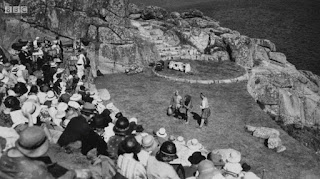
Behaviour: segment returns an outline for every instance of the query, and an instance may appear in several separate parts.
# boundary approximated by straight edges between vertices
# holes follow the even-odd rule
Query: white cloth
[[[105,127],[104,131],[105,129],[105,131],[103,135],[104,139],[105,142],[108,143],[109,139],[116,134],[114,133],[113,129],[114,125],[113,123],[109,123],[108,127]]]
[[[242,170],[241,164],[239,163],[226,163],[224,167],[225,170],[228,171],[229,171],[236,174],[240,174],[240,173]]]
[[[6,145],[4,151],[5,151],[10,148],[14,147],[15,145],[16,140],[19,138],[19,135],[13,128],[3,127],[0,126],[0,136],[6,139]]]
[[[24,124],[29,122],[29,121],[23,114],[21,110],[18,110],[10,112],[10,115],[13,122],[13,124],[12,128],[13,128],[20,124]]]
[[[203,97],[202,102],[200,108],[203,109],[209,108],[208,99],[205,97]]]
[[[242,179],[260,179],[260,177],[259,177],[255,174],[254,173],[249,171],[250,172],[241,172],[239,177],[242,177]]]

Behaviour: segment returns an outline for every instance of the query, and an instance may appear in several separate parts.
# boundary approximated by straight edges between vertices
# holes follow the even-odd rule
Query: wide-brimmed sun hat
[[[33,122],[33,123],[37,123],[37,118],[39,115],[41,111],[41,107],[35,100],[29,99],[28,100],[24,102],[21,108],[22,113],[26,115],[29,114],[31,115]]]
[[[233,152],[232,150],[226,160],[227,162],[232,163],[239,163],[241,160],[241,153],[239,151],[233,150]]]
[[[57,112],[55,116],[57,119],[61,119],[66,116],[66,112],[61,110],[57,110]]]
[[[68,103],[68,107],[69,106],[76,109],[80,109],[80,107],[81,107],[79,103],[75,101],[69,101]]]
[[[167,137],[166,129],[164,128],[160,128],[156,133],[157,136],[163,138]]]
[[[147,135],[143,137],[142,140],[142,144],[141,144],[144,149],[144,150],[148,151],[152,151],[153,150],[157,147],[158,147],[159,144],[158,143],[154,138],[152,135]]]
[[[125,136],[131,134],[133,130],[133,128],[131,124],[130,126],[129,120],[125,117],[120,117],[116,122],[114,127],[113,128],[114,133],[117,135],[121,135]]]
[[[49,142],[47,138],[43,129],[39,127],[35,126],[33,126],[27,128],[20,133],[20,137],[19,138],[16,142],[16,148],[23,154],[28,157],[34,158],[43,156],[48,150],[49,148]]]
[[[64,72],[66,70],[63,68],[58,68],[56,73],[58,74]]]
[[[81,94],[76,93],[74,94],[70,97],[71,102],[72,101],[78,101],[82,100],[82,98]]]
[[[186,140],[185,142],[184,137],[180,136],[178,136],[175,141],[176,144],[185,145],[186,145]]]
[[[81,112],[89,113],[93,113],[92,114],[96,112],[96,108],[95,105],[94,105],[90,103],[86,102],[83,106],[81,110]]]
[[[52,92],[51,90],[47,92],[46,100],[48,101],[52,101],[52,100],[56,99],[56,97],[53,91]]]
[[[59,111],[66,111],[68,108],[68,104],[64,102],[60,102],[59,104],[58,102],[57,109]]]
[[[194,151],[198,150],[201,150],[203,147],[201,143],[198,143],[200,142],[196,139],[190,139],[192,140],[187,141],[187,147],[192,150],[196,150]]]
[[[206,159],[207,158],[200,153],[202,152],[194,152],[189,158],[188,156],[188,161],[192,164],[198,164],[202,161]]]

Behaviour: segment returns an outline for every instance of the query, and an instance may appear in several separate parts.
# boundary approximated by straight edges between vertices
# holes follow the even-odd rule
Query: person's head
[[[25,83],[19,82],[17,83],[16,83],[13,89],[13,91],[17,94],[21,96],[22,95],[28,92],[28,88],[27,88]]]
[[[118,119],[120,118],[124,116],[123,115],[121,112],[119,112],[114,116]]]
[[[133,157],[135,160],[139,161],[137,154],[141,151],[141,146],[137,141],[133,135],[129,135],[131,136],[127,136],[122,142],[120,142],[118,150],[118,155],[121,155],[127,153],[132,153],[134,154]]]
[[[95,115],[92,119],[91,125],[95,130],[98,134],[100,134],[104,132],[104,128],[108,126],[111,121],[108,121],[108,117],[107,119],[104,115],[98,114],[99,115]]]
[[[189,95],[185,95],[184,99],[185,103],[189,103],[191,100],[191,96]]]
[[[193,165],[197,165],[202,161],[206,159],[205,156],[202,155],[201,152],[194,152],[188,159],[189,162]]]
[[[55,39],[58,40],[61,38],[58,36],[57,35]]]
[[[130,124],[129,120],[125,117],[120,117],[115,123],[115,125],[113,129],[114,133],[117,135],[122,136],[126,136],[131,134],[133,130],[133,126]]]
[[[21,109],[20,108],[20,102],[18,98],[13,96],[8,96],[6,99],[5,97],[4,104],[6,108],[10,108],[12,112],[13,111]]]
[[[16,142],[16,148],[24,155],[31,158],[35,158],[40,157],[47,153],[47,152],[49,148],[49,142],[43,129],[39,127],[35,126],[31,127],[29,127],[22,131],[19,138]]]
[[[179,93],[177,89],[174,94],[177,96],[179,95]]]
[[[177,153],[176,155],[177,151],[176,147],[174,143],[170,141],[166,141],[161,145],[160,149],[161,150],[157,152],[156,157],[157,160],[160,161],[168,163],[168,162],[173,161],[173,160],[178,158]]]
[[[203,99],[205,97],[203,93],[200,93],[200,98]]]
[[[36,82],[36,83],[38,86],[42,86],[44,83],[45,82],[41,79],[37,79]]]
[[[86,102],[85,104],[84,102],[83,108],[81,110],[81,114],[88,120],[92,118],[95,114],[96,110],[96,108],[93,104]]]
[[[32,85],[30,89],[29,94],[34,93],[32,94],[37,94],[38,92],[38,86],[36,85]]]
[[[250,171],[251,170],[251,166],[246,163],[243,163],[242,166],[243,171],[246,172]]]
[[[147,135],[143,137],[142,140],[142,145],[143,149],[149,152],[149,151],[153,151],[157,149],[159,145],[159,144],[152,135]]]
[[[12,65],[13,66],[17,65],[18,63],[19,65],[19,61],[15,59],[13,60],[10,61],[10,62]]]

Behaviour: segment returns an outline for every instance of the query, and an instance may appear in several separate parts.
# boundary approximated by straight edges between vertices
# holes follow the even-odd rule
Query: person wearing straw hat
[[[203,145],[200,143],[199,142],[197,139],[192,139],[187,141],[187,146],[191,152],[192,153],[196,151],[201,151],[203,149]]]
[[[53,179],[54,172],[50,172],[47,167],[46,164],[52,164],[50,157],[45,156],[49,149],[49,142],[43,129],[37,126],[33,126],[27,128],[21,132],[19,138],[16,142],[14,147],[5,152],[0,159],[0,168],[1,178],[41,179]],[[60,166],[63,171],[63,173],[55,177],[68,178],[72,178],[76,175],[74,171],[70,171]],[[45,165],[43,160],[45,157],[48,160]]]
[[[142,144],[141,144],[143,148],[143,150],[147,151],[149,154],[155,156],[155,155],[158,151],[160,146],[159,144],[152,135],[147,135],[142,138]]]
[[[129,136],[123,140],[119,145],[119,149],[118,152],[119,156],[117,160],[118,172],[122,175],[129,179],[147,179],[146,170],[144,166],[139,161],[138,157],[138,153],[140,153],[141,149],[140,145],[136,140],[134,136]]]
[[[233,176],[238,177],[241,171],[242,171],[242,167],[240,163],[241,159],[241,153],[238,151],[234,150],[230,152],[226,159],[227,163],[226,163],[223,168],[226,172],[227,170],[227,175],[231,175],[231,177]]]
[[[160,179],[164,178],[169,179],[178,179],[180,178],[174,168],[168,163],[171,161],[177,158],[178,158],[176,154],[176,148],[174,143],[170,141],[165,141],[161,146],[155,157],[153,156],[149,156],[146,169],[147,173],[147,177],[153,179]]]
[[[126,117],[120,117],[115,123],[113,130],[115,134],[114,136],[110,137],[109,141],[108,142],[108,153],[110,154],[110,158],[113,159],[117,159],[118,157],[118,146],[120,142],[124,140],[127,136],[131,135],[133,130],[133,126]]]
[[[35,100],[29,99],[28,100],[24,102],[21,108],[22,113],[27,117],[28,116],[30,116],[31,117],[34,124],[36,124],[38,121],[38,117],[40,113],[41,109],[41,107]]]
[[[222,174],[218,169],[214,167],[214,165],[211,161],[207,160],[204,160],[200,162],[198,166],[198,176],[195,178],[200,179],[225,179],[225,178]]]
[[[168,134],[166,133],[166,129],[164,128],[160,128],[156,133],[157,139],[160,145],[164,142],[168,140]]]
[[[35,159],[36,158],[44,156],[47,152],[49,148],[49,142],[46,136],[44,131],[40,127],[32,126],[34,127],[29,127],[20,133],[20,136],[16,143],[15,147],[10,149],[6,152],[4,154],[1,158],[0,163],[0,170],[5,174],[11,178],[24,178],[29,179],[40,178],[49,179],[53,178],[46,168],[45,164]],[[16,169],[13,173],[12,171],[12,166]],[[7,164],[10,163],[10,165]]]
[[[70,101],[74,101],[78,102],[82,100],[82,96],[80,94],[76,93],[75,93],[70,97]]]

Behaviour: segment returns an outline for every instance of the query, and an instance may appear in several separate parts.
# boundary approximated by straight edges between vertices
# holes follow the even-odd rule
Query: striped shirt
[[[133,158],[132,154],[123,154],[118,157],[117,163],[118,169],[119,167],[118,172],[124,176],[129,179],[147,179],[146,170],[142,164]]]

